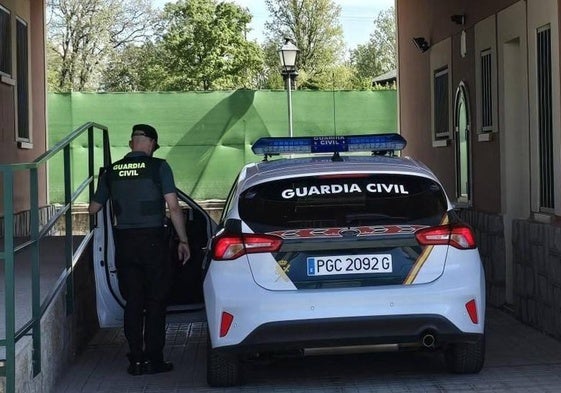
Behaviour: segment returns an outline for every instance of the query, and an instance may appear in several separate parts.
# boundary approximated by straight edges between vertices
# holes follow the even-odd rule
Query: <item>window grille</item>
[[[436,140],[445,139],[449,137],[449,95],[448,68],[437,70],[434,74],[434,133]]]
[[[17,45],[16,49],[17,53],[17,72],[16,76],[17,80],[17,109],[18,127],[17,136],[18,140],[30,141],[29,126],[29,96],[28,47],[28,28],[27,24],[19,19],[16,20],[16,41]]]
[[[551,29],[550,24],[537,29],[537,69],[538,89],[539,157],[540,201],[540,207],[542,211],[551,212],[554,208],[554,184],[553,161],[552,100],[552,79],[551,56]]]
[[[493,131],[493,113],[492,108],[493,104],[492,97],[492,55],[490,49],[481,52],[481,98],[482,106],[481,110],[482,116],[481,132],[489,132]]]
[[[0,74],[11,76],[11,56],[12,58],[11,49],[11,35],[10,16],[10,12],[1,6],[0,7]]]

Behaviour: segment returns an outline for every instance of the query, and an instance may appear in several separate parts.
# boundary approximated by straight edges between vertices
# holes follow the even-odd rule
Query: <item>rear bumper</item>
[[[213,349],[272,348],[278,347],[307,348],[346,345],[401,343],[419,342],[421,334],[426,330],[434,330],[435,337],[440,342],[463,341],[473,341],[484,334],[485,318],[485,281],[480,259],[475,255],[469,258],[449,258],[443,274],[438,280],[425,284],[300,290],[296,290],[290,281],[285,282],[286,289],[273,291],[255,284],[250,278],[252,274],[248,264],[237,261],[225,263],[211,263],[204,282],[205,306],[210,337]],[[465,304],[475,299],[477,320],[472,321]],[[234,318],[229,327],[221,333],[222,317],[225,312]],[[262,269],[272,270],[265,259]],[[283,283],[281,274],[278,283]]]
[[[333,318],[314,320],[297,320],[267,323],[258,327],[241,342],[235,345],[218,347],[217,350],[233,353],[244,353],[295,350],[300,349],[385,344],[408,344],[417,343],[421,344],[423,337],[430,334],[435,338],[434,346],[438,347],[453,342],[475,342],[483,337],[483,334],[462,332],[452,323],[444,317],[437,315],[398,315],[400,316]]]

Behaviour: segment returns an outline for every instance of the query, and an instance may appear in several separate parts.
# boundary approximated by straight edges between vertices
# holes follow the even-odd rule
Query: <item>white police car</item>
[[[191,261],[183,267],[178,263],[169,311],[168,321],[178,316],[183,320],[204,320],[208,322],[207,380],[210,386],[230,386],[242,383],[245,361],[286,354],[304,354],[380,346],[384,348],[443,350],[449,371],[460,373],[477,373],[483,367],[485,350],[484,322],[485,312],[484,273],[472,230],[459,220],[439,181],[427,167],[413,159],[396,157],[393,153],[405,147],[405,141],[397,134],[335,137],[262,138],[253,145],[254,152],[265,157],[264,161],[243,167],[228,196],[217,228],[203,209],[179,191],[179,198],[188,204],[187,227],[192,253]],[[99,212],[94,252],[100,326],[122,326],[122,300],[119,295],[113,259],[111,232],[106,230],[110,211]],[[288,158],[269,159],[280,154]]]
[[[472,230],[459,220],[439,181],[427,167],[415,160],[392,156],[406,144],[398,134],[334,137],[262,138],[253,145],[253,152],[266,156],[263,162],[247,165],[241,171],[228,197],[218,230],[212,241],[211,254],[204,282],[204,295],[210,342],[207,361],[207,382],[214,387],[234,385],[242,382],[244,361],[270,354],[296,351],[304,354],[319,349],[391,344],[396,347],[442,349],[450,372],[475,374],[483,367],[485,350],[484,327],[485,306],[484,273]],[[274,154],[325,153],[317,156],[268,160]],[[366,150],[373,155],[346,154]]]

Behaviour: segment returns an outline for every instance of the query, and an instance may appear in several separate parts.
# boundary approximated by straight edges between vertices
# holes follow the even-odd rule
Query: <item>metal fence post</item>
[[[73,277],[72,264],[73,246],[72,213],[70,206],[72,200],[71,153],[71,144],[69,144],[64,147],[63,154],[64,160],[63,164],[64,170],[64,182],[65,204],[68,208],[65,214],[65,252],[66,270],[68,274],[66,282],[66,295],[67,315],[72,314],[74,306],[74,296]]]
[[[40,327],[41,317],[40,275],[39,232],[39,226],[38,179],[38,169],[35,167],[30,169],[30,224],[31,246],[32,297],[32,331],[33,351],[32,355],[33,363],[33,375],[36,376],[41,372],[41,331]]]
[[[4,192],[4,226],[5,230],[4,237],[5,286],[5,298],[6,354],[6,393],[15,393],[15,292],[14,245],[14,217],[13,194],[13,169],[9,167],[3,172]]]

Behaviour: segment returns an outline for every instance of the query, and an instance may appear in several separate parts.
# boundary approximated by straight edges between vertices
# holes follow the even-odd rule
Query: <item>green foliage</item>
[[[356,72],[358,78],[364,78],[373,77],[382,73],[382,68],[378,58],[377,48],[370,42],[366,44],[361,44],[351,51],[351,61],[355,68]]]
[[[397,68],[396,17],[394,8],[391,7],[387,10],[380,12],[374,23],[374,31],[370,36],[370,41],[377,51],[378,59],[382,72],[387,72]]]
[[[372,86],[372,90],[376,91],[393,90],[397,90],[397,85],[395,81],[394,82],[385,84],[380,84],[376,83]]]
[[[358,79],[371,78],[397,68],[396,34],[395,15],[395,9],[392,7],[387,10],[380,12],[374,23],[374,30],[371,34],[369,40],[366,44],[358,45],[355,49],[351,51],[351,61],[356,70]]]
[[[379,74],[396,68],[395,15],[393,7],[380,13],[374,22],[374,29],[368,42],[359,46],[350,52],[350,62],[342,61],[342,30],[338,20],[341,9],[331,0],[265,0],[272,19],[266,23],[267,41],[263,46],[266,68],[264,83],[265,88],[277,88],[285,86],[277,76],[280,72],[278,50],[286,37],[291,38],[300,50],[297,57],[298,76],[296,82],[297,89],[322,90],[367,90],[380,87],[372,87],[372,79]]]
[[[261,48],[263,55],[264,64],[262,74],[261,82],[258,87],[262,89],[282,89],[284,85],[281,72],[279,56],[278,52],[279,46],[277,42],[267,41],[261,45]]]
[[[354,70],[346,65],[337,65],[330,67],[317,75],[313,78],[309,78],[304,85],[311,90],[351,90],[354,88],[353,84]]]
[[[341,10],[332,0],[265,0],[268,9],[272,19],[266,22],[265,27],[267,31],[267,39],[266,48],[274,47],[278,50],[284,42],[284,38],[291,38],[299,49],[297,60],[297,68],[300,73],[304,73],[309,77],[305,80],[301,79],[300,86],[304,87],[315,88],[321,74],[326,72],[331,67],[341,61],[344,47],[342,28],[339,21]],[[271,55],[266,56],[270,70],[279,66],[278,54],[273,61]]]
[[[151,7],[151,0],[52,0],[47,3],[48,60],[48,86],[55,91],[73,91],[96,90],[100,87],[97,77],[117,49],[146,39],[151,33],[150,27],[155,24],[154,13]]]
[[[209,0],[179,0],[176,4],[168,3],[165,7],[163,17],[165,29],[161,42],[164,54],[162,61],[168,74],[163,83],[163,90],[196,90],[227,89],[241,87],[254,88],[263,64],[261,48],[256,44],[245,39],[252,16],[248,11],[232,3]]]
[[[350,52],[349,60],[344,59],[342,30],[339,20],[341,9],[331,0],[265,0],[270,15],[266,25],[266,41],[261,45],[246,39],[252,17],[248,10],[229,1],[213,0],[175,0],[165,5],[163,12],[155,12],[151,7],[152,0],[50,0],[47,4],[49,15],[47,50],[49,91],[58,92],[98,90],[110,92],[139,91],[167,91],[249,89],[285,89],[280,67],[278,50],[288,36],[299,48],[295,88],[309,90],[372,90],[372,78],[396,67],[395,30],[395,14],[393,8],[380,13],[374,22],[374,29],[368,42],[358,46]]]
[[[52,42],[49,39],[46,44],[47,70],[47,84],[49,92],[62,92],[69,90],[64,88],[61,89],[60,85],[61,85],[59,76],[62,65],[62,60],[54,47]]]
[[[167,72],[162,62],[164,56],[162,48],[149,41],[141,46],[129,45],[114,55],[104,71],[102,77],[101,89],[110,92],[141,91],[160,91],[163,87],[163,82],[167,76]]]

